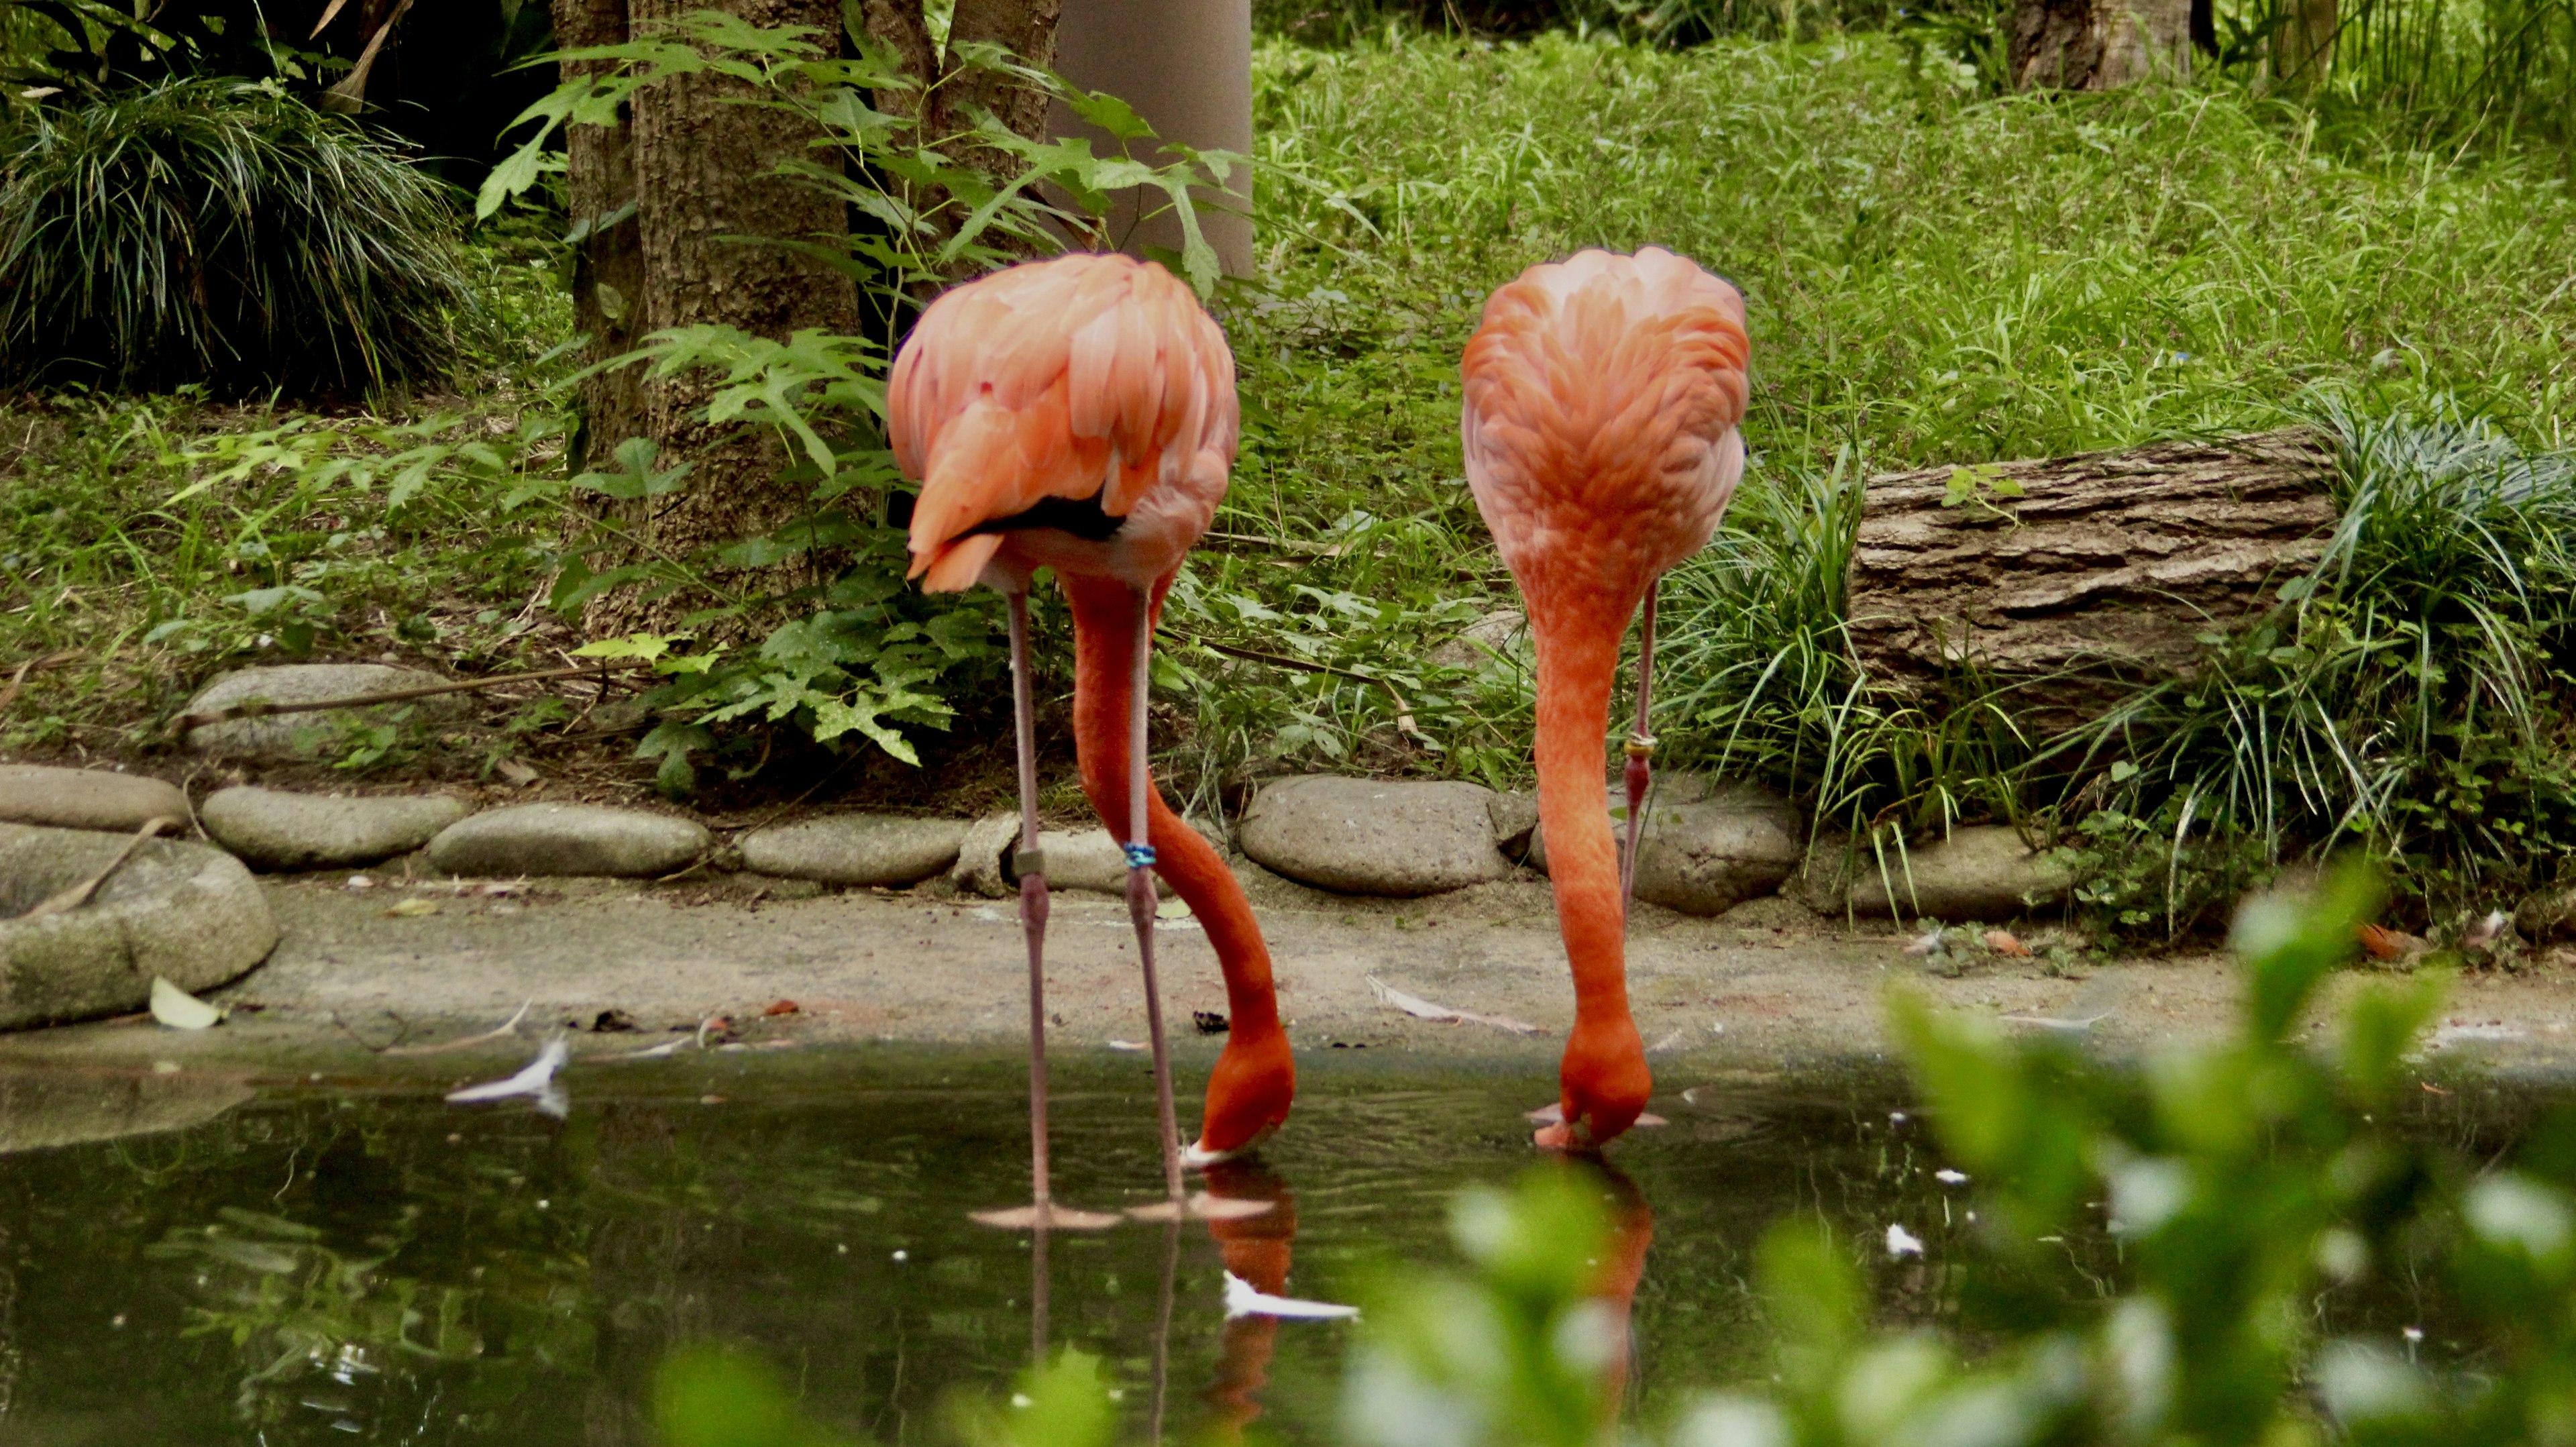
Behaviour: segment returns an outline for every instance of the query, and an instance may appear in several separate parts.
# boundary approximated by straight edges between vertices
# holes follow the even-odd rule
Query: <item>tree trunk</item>
[[[567,133],[567,201],[572,232],[576,237],[572,286],[577,330],[589,338],[583,361],[593,365],[630,351],[643,334],[640,324],[645,295],[629,126],[576,126]],[[639,368],[594,372],[578,384],[576,425],[567,456],[572,474],[605,467],[617,446],[628,438],[648,435],[643,379]],[[564,49],[620,44],[629,38],[626,0],[556,0],[552,8],[556,45]],[[561,68],[566,79],[607,69],[606,62],[564,62]]]
[[[702,75],[670,78],[635,92],[630,123],[641,272],[641,330],[723,323],[778,340],[808,326],[855,332],[859,323],[855,291],[847,276],[794,251],[744,238],[830,241],[849,229],[840,204],[821,192],[768,173],[775,164],[807,155],[812,131],[790,113],[746,103],[753,90],[728,78]],[[701,416],[716,383],[701,373],[645,383],[645,434],[657,442],[659,468],[689,465],[687,483],[670,493],[628,502],[601,499],[597,510],[630,536],[635,557],[685,558],[707,547],[772,531],[808,509],[808,488],[779,476],[789,459],[773,437],[748,426],[709,426]],[[706,607],[711,599],[690,589],[657,600],[629,587],[594,598],[584,622],[594,636],[675,629],[678,617]],[[838,36],[841,9],[829,0],[730,0],[725,10],[757,26],[808,25]],[[832,560],[808,556],[776,568],[714,571],[708,580],[727,593],[778,592],[812,581]],[[704,6],[701,0],[631,0],[630,23],[639,35],[669,24]],[[767,625],[755,618],[735,626],[735,631]]]
[[[2274,35],[2273,70],[2283,87],[2297,93],[2311,92],[2324,82],[2330,68],[2338,18],[2337,0],[2288,0],[2282,26]]]
[[[1078,85],[1125,99],[1165,140],[1249,154],[1253,141],[1250,93],[1250,10],[1247,0],[1063,0],[1067,12],[1057,46],[1060,72]],[[1203,230],[1227,275],[1248,276],[1253,271],[1252,182],[1248,167],[1237,167],[1223,193],[1202,188],[1199,215]],[[1167,214],[1138,222],[1140,208],[1149,213],[1168,204],[1161,192],[1132,190],[1116,196],[1108,221],[1111,237],[1131,252],[1150,247],[1178,251],[1184,241],[1177,221]],[[1090,136],[1097,154],[1117,154],[1120,143],[1059,107],[1048,123],[1053,134]],[[1138,156],[1159,165],[1169,156]]]
[[[2015,13],[2008,55],[2010,75],[2016,90],[2043,88],[2101,90],[2127,85],[2160,73],[2181,76],[2189,73],[2192,20],[2192,0],[2020,0]]]
[[[2271,608],[2276,588],[2319,557],[2337,516],[2328,488],[2335,460],[2328,442],[2304,428],[2223,441],[2166,443],[2133,450],[1968,469],[1940,468],[1873,478],[1868,488],[1849,577],[1846,613],[1853,652],[1872,682],[1924,703],[1938,702],[1946,681],[1964,674],[2011,687],[2011,713],[2036,739],[2097,717],[2140,685],[2193,673],[2204,649],[2200,635],[2232,630]],[[1963,470],[1976,485],[1972,500],[1953,502]],[[1994,485],[2005,479],[2023,489],[2018,499]]]

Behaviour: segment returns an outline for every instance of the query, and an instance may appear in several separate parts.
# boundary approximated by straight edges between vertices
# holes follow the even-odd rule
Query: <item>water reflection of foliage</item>
[[[530,1279],[493,1278],[487,1265],[470,1268],[473,1285],[435,1284],[387,1268],[408,1241],[402,1228],[370,1237],[357,1253],[327,1244],[322,1231],[276,1216],[226,1206],[210,1225],[174,1228],[145,1255],[193,1267],[202,1304],[192,1308],[190,1334],[228,1337],[244,1363],[235,1408],[244,1425],[282,1428],[300,1420],[316,1427],[366,1427],[380,1440],[411,1441],[437,1418],[469,1421],[478,1405],[496,1406],[517,1396],[533,1374],[580,1364],[589,1353],[589,1312],[583,1285],[561,1262],[541,1261]],[[408,1206],[397,1217],[405,1227],[418,1213]],[[471,1363],[472,1373],[440,1371]]]

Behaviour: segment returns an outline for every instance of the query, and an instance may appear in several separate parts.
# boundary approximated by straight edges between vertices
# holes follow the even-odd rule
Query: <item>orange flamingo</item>
[[[1491,296],[1463,358],[1465,469],[1480,510],[1525,597],[1536,648],[1536,770],[1553,889],[1576,989],[1577,1017],[1563,1056],[1557,1119],[1537,1134],[1541,1146],[1589,1148],[1619,1136],[1639,1118],[1651,1092],[1651,1079],[1623,979],[1626,894],[1648,774],[1647,708],[1657,579],[1709,540],[1745,466],[1738,426],[1747,407],[1749,346],[1740,294],[1686,259],[1654,247],[1629,256],[1588,249],[1563,262],[1534,266]],[[1615,850],[1603,790],[1608,705],[1624,636],[1641,603],[1644,611],[1635,729],[1627,745],[1628,849]]]
[[[1009,1226],[1106,1224],[1052,1205],[1048,1186],[1043,948],[1048,893],[1037,845],[1036,784],[1026,598],[1036,569],[1052,568],[1070,599],[1076,638],[1075,734],[1084,790],[1105,823],[1128,839],[1128,895],[1142,966],[1170,1214],[1183,1210],[1182,1165],[1153,950],[1156,900],[1148,869],[1171,881],[1203,926],[1221,963],[1230,1002],[1231,1036],[1208,1084],[1202,1133],[1188,1155],[1199,1164],[1242,1153],[1284,1121],[1294,1092],[1294,1063],[1278,1014],[1267,947],[1240,887],[1213,848],[1164,804],[1148,775],[1146,698],[1151,636],[1164,596],[1225,492],[1239,429],[1232,359],[1223,334],[1185,286],[1158,265],[1117,255],[1074,254],[1013,267],[948,291],[923,312],[896,359],[888,389],[888,433],[900,467],[922,483],[908,529],[912,571],[929,591],[960,591],[982,581],[1008,597],[1022,819],[1017,869],[1029,956],[1033,1205],[979,1218]]]

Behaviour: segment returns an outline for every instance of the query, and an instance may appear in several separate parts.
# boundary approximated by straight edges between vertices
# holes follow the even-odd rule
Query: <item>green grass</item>
[[[281,388],[302,397],[363,395],[445,382],[459,355],[457,331],[471,288],[457,257],[459,216],[444,188],[382,141],[272,90],[228,79],[156,84],[61,108],[32,107],[0,119],[0,378],[22,385],[103,387],[123,391],[200,384],[235,398]]]

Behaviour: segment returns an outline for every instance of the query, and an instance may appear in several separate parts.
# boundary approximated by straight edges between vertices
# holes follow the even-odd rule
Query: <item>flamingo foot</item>
[[[1037,1203],[1028,1206],[971,1212],[968,1218],[981,1225],[1006,1230],[1102,1230],[1118,1224],[1121,1219],[1118,1215],[1083,1211],[1049,1203]]]
[[[1274,1209],[1277,1203],[1269,1200],[1221,1198],[1201,1191],[1181,1201],[1167,1201],[1127,1208],[1126,1215],[1131,1219],[1149,1222],[1170,1222],[1180,1220],[1216,1221],[1236,1220],[1265,1214]]]
[[[1589,1153],[1598,1152],[1601,1144],[1592,1140],[1588,1128],[1581,1125],[1570,1126],[1565,1123],[1562,1102],[1555,1102],[1524,1113],[1524,1118],[1543,1127],[1533,1135],[1533,1143],[1543,1149]],[[1661,1127],[1670,1124],[1666,1118],[1650,1113],[1640,1113],[1632,1123],[1632,1127]]]
[[[1261,1129],[1239,1145],[1228,1148],[1215,1148],[1208,1145],[1204,1135],[1197,1141],[1184,1148],[1181,1161],[1186,1170],[1203,1171],[1212,1166],[1240,1159],[1250,1154],[1279,1129],[1275,1123]]]

